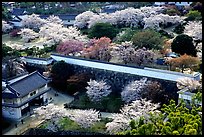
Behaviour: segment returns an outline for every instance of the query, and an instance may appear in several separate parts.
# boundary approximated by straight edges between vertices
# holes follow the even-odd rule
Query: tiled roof
[[[34,57],[26,56],[23,58],[28,59],[41,60],[46,61],[53,60],[51,57],[47,58],[40,58]]]
[[[68,15],[70,14],[61,14],[57,15],[54,16],[58,16],[61,20],[75,20],[75,17],[78,16],[74,14]],[[39,15],[40,18],[45,19],[49,17],[51,15]]]
[[[12,10],[12,14],[15,15],[24,15],[25,9],[21,8],[15,8]]]
[[[18,93],[18,97],[22,97],[39,88],[48,83],[48,79],[47,79],[38,72],[36,71],[23,78],[19,80],[14,82],[7,85],[7,88],[14,93]]]

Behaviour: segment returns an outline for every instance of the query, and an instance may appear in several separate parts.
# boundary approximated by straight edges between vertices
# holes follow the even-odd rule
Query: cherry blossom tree
[[[184,19],[179,16],[170,16],[166,14],[162,14],[152,15],[154,14],[150,15],[149,17],[145,17],[143,20],[144,25],[144,29],[149,28],[150,28],[154,29],[159,30],[162,24],[162,26],[167,26],[168,22],[169,23],[173,24],[171,25],[181,23],[183,20]]]
[[[110,53],[110,49],[111,41],[110,39],[105,37],[101,37],[100,39],[93,39],[89,41],[91,42],[87,42],[87,45],[82,52],[82,56],[88,58],[101,60],[105,61],[109,61],[111,57]]]
[[[188,25],[185,25],[184,34],[188,35],[189,36],[193,37],[194,40],[198,40],[202,41],[202,21],[191,21],[186,24]]]
[[[80,51],[82,51],[84,46],[85,45],[81,42],[77,40],[67,40],[61,43],[57,46],[56,51],[65,55],[73,55],[77,56],[75,55],[80,54]]]
[[[87,128],[93,125],[98,121],[100,121],[100,118],[99,111],[94,110],[92,109],[86,110],[72,109],[68,110],[64,108],[62,108],[56,105],[52,104],[47,104],[49,105],[39,107],[34,109],[34,115],[31,116],[34,117],[35,117],[41,120],[45,120],[48,122],[48,126],[46,128],[55,132],[60,130],[60,126],[59,121],[62,117],[63,118],[67,117],[74,121],[82,127],[85,128]]]
[[[124,87],[123,92],[122,90],[121,95],[122,101],[124,101],[125,103],[129,103],[133,101],[141,98],[141,95],[143,91],[147,85],[147,78],[142,78],[142,79],[134,81],[133,81]]]
[[[21,30],[19,33],[21,36],[24,42],[30,42],[28,41],[33,40],[38,37],[39,37],[39,34],[32,30],[33,29],[24,28],[22,29]]]
[[[111,92],[111,87],[109,85],[108,86],[106,82],[102,80],[100,81],[92,80],[90,79],[89,83],[88,81],[88,86],[86,87],[87,91],[86,92],[91,101],[95,101],[97,102],[101,101],[102,98],[108,96],[112,91]]]
[[[133,57],[132,58],[132,62],[140,66],[142,65],[140,64],[145,64],[152,63],[154,62],[154,58],[155,54],[153,51],[149,50],[148,50],[144,47],[140,49],[137,49],[134,53]]]
[[[7,32],[13,28],[13,27],[6,22],[7,21],[2,20],[2,32],[5,32],[3,33]]]
[[[29,15],[26,15],[25,18],[23,18],[21,22],[23,27],[30,28],[30,29],[39,30],[41,26],[42,27],[45,23],[46,25],[46,20],[40,18],[39,15],[33,14]]]
[[[83,28],[88,26],[88,22],[92,16],[96,15],[96,14],[90,11],[85,11],[87,12],[84,12],[76,16],[75,19],[74,26],[78,27],[79,28]]]
[[[100,115],[99,111],[97,111],[92,109],[86,110],[75,109],[73,110],[69,110],[70,118],[72,120],[79,124],[82,128],[88,128],[92,126],[97,122],[100,121]]]
[[[112,57],[118,58],[117,59],[122,61],[126,64],[132,62],[132,57],[134,56],[135,50],[132,46],[133,46],[132,43],[132,42],[125,41],[125,42],[120,43],[122,44],[118,44],[115,46],[113,46],[111,52],[110,52]]]
[[[142,99],[134,101],[130,104],[125,105],[122,109],[121,107],[120,113],[115,114],[111,114],[113,115],[113,121],[106,124],[107,132],[111,133],[112,134],[130,129],[130,122],[131,120],[135,120],[138,121],[141,116],[145,117],[145,118],[147,122],[150,117],[150,113],[154,113],[156,114],[161,112],[157,110],[159,108],[159,104],[152,104],[150,100],[148,101],[145,99]]]
[[[73,39],[78,40],[83,42],[87,42],[88,39],[87,36],[83,35],[81,35],[79,30],[75,27],[72,27],[72,26],[68,28],[64,27],[60,24],[50,23],[45,24],[43,27],[40,28],[40,32],[39,32],[41,37],[45,38],[48,41],[45,43],[57,44],[66,40],[70,40]]]
[[[201,88],[202,85],[199,83],[199,81],[185,77],[186,78],[179,78],[177,81],[177,85],[178,89],[188,88],[190,91],[197,90],[195,89]]]
[[[47,23],[51,23],[60,24],[62,25],[63,23],[63,21],[57,16],[52,15],[50,16],[46,19]]]

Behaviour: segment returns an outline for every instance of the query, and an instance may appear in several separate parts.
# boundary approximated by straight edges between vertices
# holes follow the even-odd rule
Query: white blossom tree
[[[78,27],[79,28],[83,28],[88,26],[88,22],[92,16],[96,15],[96,14],[90,11],[85,11],[87,12],[84,12],[76,16],[75,19],[74,26]]]
[[[150,100],[147,101],[146,99],[142,99],[134,101],[130,104],[125,105],[122,109],[121,107],[120,113],[115,114],[111,114],[113,115],[113,121],[106,124],[107,132],[113,134],[114,134],[118,132],[124,131],[128,129],[130,129],[130,125],[129,125],[131,120],[135,120],[137,121],[142,116],[144,116],[147,121],[150,116],[150,113],[160,113],[160,111],[156,110],[159,108],[159,104],[154,104],[150,102]]]
[[[186,78],[179,78],[177,81],[177,85],[178,89],[180,89],[187,88],[191,91],[195,90],[201,87],[202,86],[199,82],[199,81],[185,77]]]
[[[76,109],[72,110],[69,110],[69,114],[70,114],[69,118],[77,123],[83,128],[88,128],[92,126],[97,122],[100,121],[100,115],[99,111],[93,110],[94,109],[85,110]]]
[[[191,21],[186,24],[188,25],[185,25],[184,34],[188,35],[189,36],[193,37],[194,40],[198,40],[202,41],[202,21]]]
[[[52,104],[48,104],[47,106],[42,106],[34,109],[34,115],[31,116],[34,117],[35,117],[41,120],[47,120],[47,122],[49,122],[47,127],[46,128],[55,132],[60,130],[61,127],[60,126],[59,120],[62,118],[68,117],[70,119],[74,121],[82,127],[85,128],[91,127],[93,125],[101,119],[98,111],[91,109],[87,110],[71,109],[68,110],[64,108],[62,108],[56,105]]]
[[[62,26],[61,24],[52,23],[48,23],[46,24],[42,27],[40,28],[40,32],[39,32],[41,37],[45,38],[48,41],[45,43],[49,44],[47,43],[57,44],[61,42],[64,42],[66,40],[74,40],[72,39],[78,40],[83,42],[87,42],[88,40],[88,39],[86,35],[81,35],[79,30],[75,27],[71,27],[67,28]]]
[[[142,79],[134,81],[133,81],[124,87],[123,92],[122,90],[121,95],[122,101],[124,101],[125,103],[129,103],[133,101],[141,98],[141,94],[143,90],[144,90],[147,85],[147,78],[142,78]]]
[[[57,16],[52,15],[50,16],[46,19],[47,23],[51,23],[60,24],[62,25],[63,23],[63,21]]]
[[[19,33],[21,36],[24,42],[30,42],[28,41],[33,40],[38,37],[39,37],[39,34],[32,30],[33,29],[24,28],[22,29],[21,30]]]
[[[3,33],[7,32],[13,28],[13,26],[12,26],[6,22],[7,21],[2,20],[2,32],[5,32]]]
[[[90,79],[89,83],[88,81],[88,86],[86,87],[87,91],[86,92],[91,101],[95,101],[97,102],[101,101],[102,98],[109,95],[112,92],[110,88],[111,88],[106,82],[102,80],[100,81],[92,80]]]
[[[28,28],[36,30],[39,30],[41,26],[42,27],[45,23],[46,25],[46,20],[40,18],[39,15],[33,14],[29,15],[26,15],[26,17],[22,19],[21,24],[22,22],[22,26]]]
[[[112,49],[110,53],[111,53],[111,56],[117,58],[120,62],[120,60],[126,64],[132,62],[132,57],[134,54],[135,50],[132,46],[132,42],[124,41],[126,42],[122,42],[121,44],[118,44],[112,47]]]

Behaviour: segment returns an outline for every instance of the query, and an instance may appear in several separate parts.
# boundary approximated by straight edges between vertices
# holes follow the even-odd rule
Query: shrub
[[[117,38],[118,43],[119,42],[131,41],[131,40],[135,32],[135,30],[130,29],[132,28],[128,28],[124,30],[118,34],[117,35],[116,40]]]
[[[132,39],[133,44],[135,47],[136,48],[141,48],[145,47],[147,49],[161,49],[161,45],[163,41],[163,39],[159,33],[153,30],[148,29],[146,30],[140,31],[135,33]]]
[[[186,53],[186,54],[194,56],[196,56],[196,49],[194,45],[193,46],[193,41],[192,37],[189,36],[184,34],[180,34],[182,35],[178,35],[173,41],[171,45],[172,51],[176,53],[178,53],[182,55]]]
[[[187,18],[184,20],[189,21],[198,20],[202,20],[202,16],[200,12],[195,10],[196,11],[190,10],[192,11],[189,11],[188,15],[187,13]]]
[[[107,37],[111,39],[113,39],[117,34],[118,32],[119,31],[110,24],[108,23],[96,23],[95,25],[91,27],[88,35],[89,38],[96,38]]]
[[[173,33],[174,32],[178,34],[182,34],[183,33],[185,28],[184,25],[185,24],[179,24],[173,29]]]

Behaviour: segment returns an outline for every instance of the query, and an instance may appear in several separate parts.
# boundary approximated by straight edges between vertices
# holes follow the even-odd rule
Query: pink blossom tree
[[[80,51],[82,51],[84,46],[85,45],[81,42],[77,40],[67,40],[63,42],[62,42],[57,46],[56,51],[62,54],[67,55],[75,55],[80,54]]]

